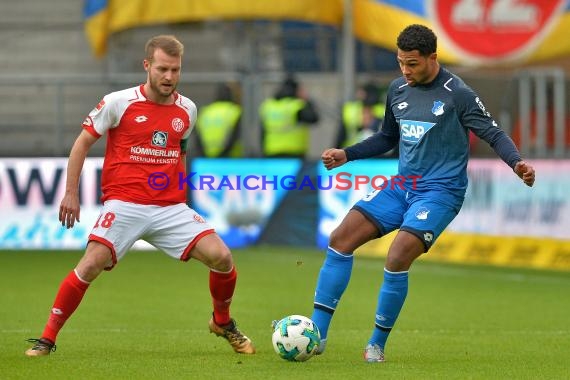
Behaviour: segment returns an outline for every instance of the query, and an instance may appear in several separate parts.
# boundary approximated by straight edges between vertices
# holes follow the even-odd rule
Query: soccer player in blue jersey
[[[488,143],[502,160],[530,187],[535,183],[535,172],[533,167],[524,161],[509,136],[497,125],[475,92],[458,77],[439,65],[436,52],[437,38],[430,28],[420,25],[410,25],[401,32],[397,40],[397,58],[403,76],[391,83],[387,97],[385,116],[381,130],[364,141],[343,149],[328,149],[321,156],[326,169],[333,169],[349,161],[379,156],[399,144],[399,175],[408,178],[415,175],[416,181],[405,181],[402,186],[395,183],[381,191],[375,191],[356,203],[330,237],[325,259],[317,281],[312,318],[319,328],[323,339],[318,352],[324,352],[331,319],[351,276],[354,250],[369,241],[400,229],[388,251],[384,271],[384,280],[379,293],[373,332],[364,350],[364,359],[369,362],[383,362],[386,342],[404,303],[408,290],[408,272],[413,262],[430,248],[442,232],[458,213],[462,205],[467,185],[466,171],[469,151],[469,130]]]

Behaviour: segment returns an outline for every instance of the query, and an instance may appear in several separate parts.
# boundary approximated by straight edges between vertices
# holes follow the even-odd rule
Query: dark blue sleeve
[[[489,144],[501,159],[506,163],[512,168],[514,169],[516,163],[522,160],[521,156],[516,146],[512,140],[504,131],[499,129],[500,132],[495,135],[491,141],[488,141]]]
[[[395,137],[387,135],[382,130],[362,141],[345,149],[347,160],[350,161],[378,156],[391,150],[395,146],[398,141],[398,136]]]
[[[349,147],[345,149],[347,160],[350,161],[379,156],[389,151],[396,146],[399,140],[399,126],[391,110],[392,88],[390,88],[387,96],[386,109],[381,129],[376,133],[363,141]]]
[[[509,136],[502,130],[488,112],[480,99],[474,91],[467,87],[460,95],[458,104],[460,120],[462,125],[474,132],[475,135],[487,142],[490,146],[503,161],[513,169],[517,162],[522,160],[521,156],[516,146]]]

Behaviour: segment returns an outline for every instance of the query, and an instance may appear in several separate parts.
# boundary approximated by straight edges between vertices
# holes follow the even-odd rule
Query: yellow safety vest
[[[228,140],[232,135],[242,112],[240,106],[234,103],[227,101],[218,101],[205,106],[200,109],[196,127],[200,136],[206,157],[217,157],[224,149]],[[240,157],[242,152],[241,144],[235,144],[230,151],[229,157]]]
[[[301,99],[286,97],[288,98],[277,99],[271,98],[264,101],[260,108],[260,116],[264,130],[264,154],[268,156],[282,154],[299,155],[303,155],[308,151],[309,145],[309,129],[304,125],[299,123],[297,117],[298,112],[305,106],[305,101]]]
[[[358,142],[357,138],[359,130],[362,125],[362,121],[363,117],[362,112],[363,106],[361,101],[349,101],[351,102],[346,102],[343,106],[342,116],[343,120],[343,126],[345,129],[345,134],[346,138],[342,143],[342,148],[347,147],[354,144]]]
[[[383,119],[385,114],[386,105],[382,103],[377,103],[379,104],[374,105],[373,109],[373,113],[376,118]]]
[[[342,147],[347,147],[359,142],[362,141],[361,129],[363,122],[363,103],[360,101],[351,101],[344,104],[342,113],[343,123],[346,133],[346,137],[342,144]],[[372,112],[375,118],[382,119],[384,118],[385,108],[385,104],[379,103],[373,106]]]

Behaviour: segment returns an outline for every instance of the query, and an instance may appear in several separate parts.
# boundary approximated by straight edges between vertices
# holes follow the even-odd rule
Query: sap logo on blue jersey
[[[417,142],[436,124],[434,123],[425,122],[419,121],[409,120],[405,120],[401,119],[400,122],[401,136],[403,141],[412,142]]]

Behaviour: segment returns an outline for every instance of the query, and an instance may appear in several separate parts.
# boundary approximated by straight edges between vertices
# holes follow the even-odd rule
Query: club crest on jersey
[[[182,131],[184,127],[184,123],[182,119],[178,118],[174,118],[171,123],[173,130],[177,132],[181,132]]]
[[[415,215],[418,220],[427,220],[430,210],[425,207],[420,207],[415,214]]]
[[[403,141],[415,143],[419,142],[424,135],[434,126],[436,125],[435,123],[423,122],[422,121],[406,120],[402,119],[400,122],[400,127],[401,137]]]
[[[440,101],[434,101],[434,104],[431,111],[434,115],[439,116],[443,114],[444,112],[444,105],[446,104]]]
[[[166,148],[167,144],[168,137],[168,133],[167,132],[159,131],[154,131],[152,136],[151,145],[163,148]]]

